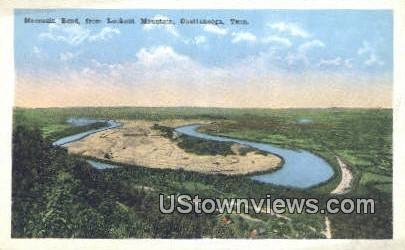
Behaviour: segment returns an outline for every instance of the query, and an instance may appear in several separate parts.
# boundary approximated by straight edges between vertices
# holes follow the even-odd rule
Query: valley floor
[[[194,154],[196,153],[188,152],[178,146],[174,139],[165,137],[162,132],[152,128],[156,123],[152,121],[138,120],[131,121],[120,121],[123,125],[122,127],[104,131],[91,135],[79,141],[71,143],[67,146],[70,153],[94,157],[100,159],[106,159],[120,163],[156,168],[181,169],[213,174],[218,173],[231,175],[242,174],[272,170],[278,167],[282,164],[282,159],[274,155],[268,154],[262,154],[254,150],[244,153],[246,146],[234,143],[231,147],[232,154],[224,155]],[[203,121],[168,120],[159,122],[158,126],[165,126],[173,128],[187,124],[200,123],[207,123]]]

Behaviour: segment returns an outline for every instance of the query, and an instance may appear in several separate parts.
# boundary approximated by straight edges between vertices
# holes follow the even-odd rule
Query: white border
[[[0,233],[1,235],[0,242],[10,237],[11,227],[10,218],[11,220],[11,148],[12,122],[12,109],[14,102],[14,69],[13,38],[14,34],[13,29],[13,17],[9,11],[5,11],[0,8],[0,14],[1,18],[0,27],[0,33],[3,37],[0,41],[0,91],[1,95],[0,100],[0,121],[2,121],[2,127],[0,130],[0,192]]]
[[[224,0],[220,1],[216,0],[194,1],[186,0],[156,0],[152,1],[142,0],[117,0],[113,1],[103,0],[72,0],[68,1],[48,0],[8,0],[3,3],[4,8],[63,8],[116,9],[124,8],[143,9],[147,8],[156,9],[392,9],[396,0],[270,0],[266,1],[256,0]]]
[[[0,4],[0,95],[0,120],[3,126],[0,132],[0,249],[53,249],[57,248],[70,249],[179,249],[205,249],[209,248],[226,249],[248,249],[252,248],[261,249],[323,249],[327,248],[344,249],[405,249],[405,201],[404,197],[405,163],[405,97],[405,1],[385,0],[277,0],[262,2],[255,0],[251,1],[229,0],[224,1],[213,0],[194,2],[190,0],[150,1],[145,0],[139,1],[101,1],[80,0],[64,1],[9,1],[3,0]],[[394,146],[394,240],[251,240],[153,240],[149,239],[135,240],[106,240],[32,239],[10,239],[11,225],[10,221],[11,199],[11,131],[12,111],[14,91],[13,32],[13,8],[73,8],[118,9],[122,8],[145,9],[285,9],[394,9],[394,96],[393,100],[394,116],[394,134],[393,138]]]

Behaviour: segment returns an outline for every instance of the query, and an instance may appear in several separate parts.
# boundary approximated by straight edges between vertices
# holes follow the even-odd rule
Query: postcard
[[[127,239],[126,244],[134,246],[146,238],[152,246],[157,239],[189,239],[191,244],[201,239],[209,245],[232,243],[234,248],[258,242],[264,246],[273,239],[323,239],[323,245],[338,239],[386,239],[379,244],[393,244],[395,222],[393,205],[401,198],[393,196],[394,164],[396,153],[393,146],[395,111],[394,73],[395,16],[392,8],[171,8],[155,8],[30,8],[12,8],[12,34],[8,35],[13,41],[12,99],[8,146],[10,157],[9,185],[9,244],[42,240],[54,242],[92,242],[96,239]],[[340,248],[353,247],[356,241],[348,241]]]

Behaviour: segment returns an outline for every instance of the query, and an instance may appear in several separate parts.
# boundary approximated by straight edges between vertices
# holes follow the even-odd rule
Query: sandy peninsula
[[[122,127],[99,132],[67,145],[69,153],[78,154],[116,162],[142,166],[151,168],[172,169],[181,169],[213,174],[220,173],[229,175],[244,174],[271,170],[280,166],[282,161],[278,156],[267,154],[261,154],[256,151],[251,151],[242,155],[240,151],[245,146],[235,143],[230,147],[234,154],[228,155],[200,155],[188,152],[178,146],[175,140],[163,136],[161,131],[151,128],[157,123],[162,126],[174,127],[195,123],[204,123],[204,121],[176,120],[168,120],[159,122],[155,122],[142,120],[136,120],[132,121],[120,121]]]

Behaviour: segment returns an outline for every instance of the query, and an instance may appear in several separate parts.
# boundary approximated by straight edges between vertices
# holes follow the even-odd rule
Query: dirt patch
[[[347,165],[347,164],[342,161],[339,157],[336,157],[339,165],[341,169],[342,177],[341,176],[341,181],[338,185],[331,193],[332,194],[339,194],[339,195],[348,193],[350,190],[353,178],[352,172],[351,171]]]
[[[236,154],[228,155],[199,155],[188,152],[181,148],[171,139],[164,136],[159,130],[153,129],[156,122],[140,120],[135,121],[120,121],[123,125],[122,127],[93,134],[79,141],[69,144],[67,148],[70,153],[80,154],[103,159],[108,155],[108,160],[129,164],[153,168],[158,168],[181,169],[215,174],[220,173],[229,175],[242,174],[272,170],[280,165],[282,161],[278,156],[258,154],[254,151],[245,153],[244,146],[236,144],[231,147]],[[207,122],[201,121],[179,120],[166,120],[158,123],[159,125],[171,127],[175,127],[194,123],[198,123],[202,124]]]

